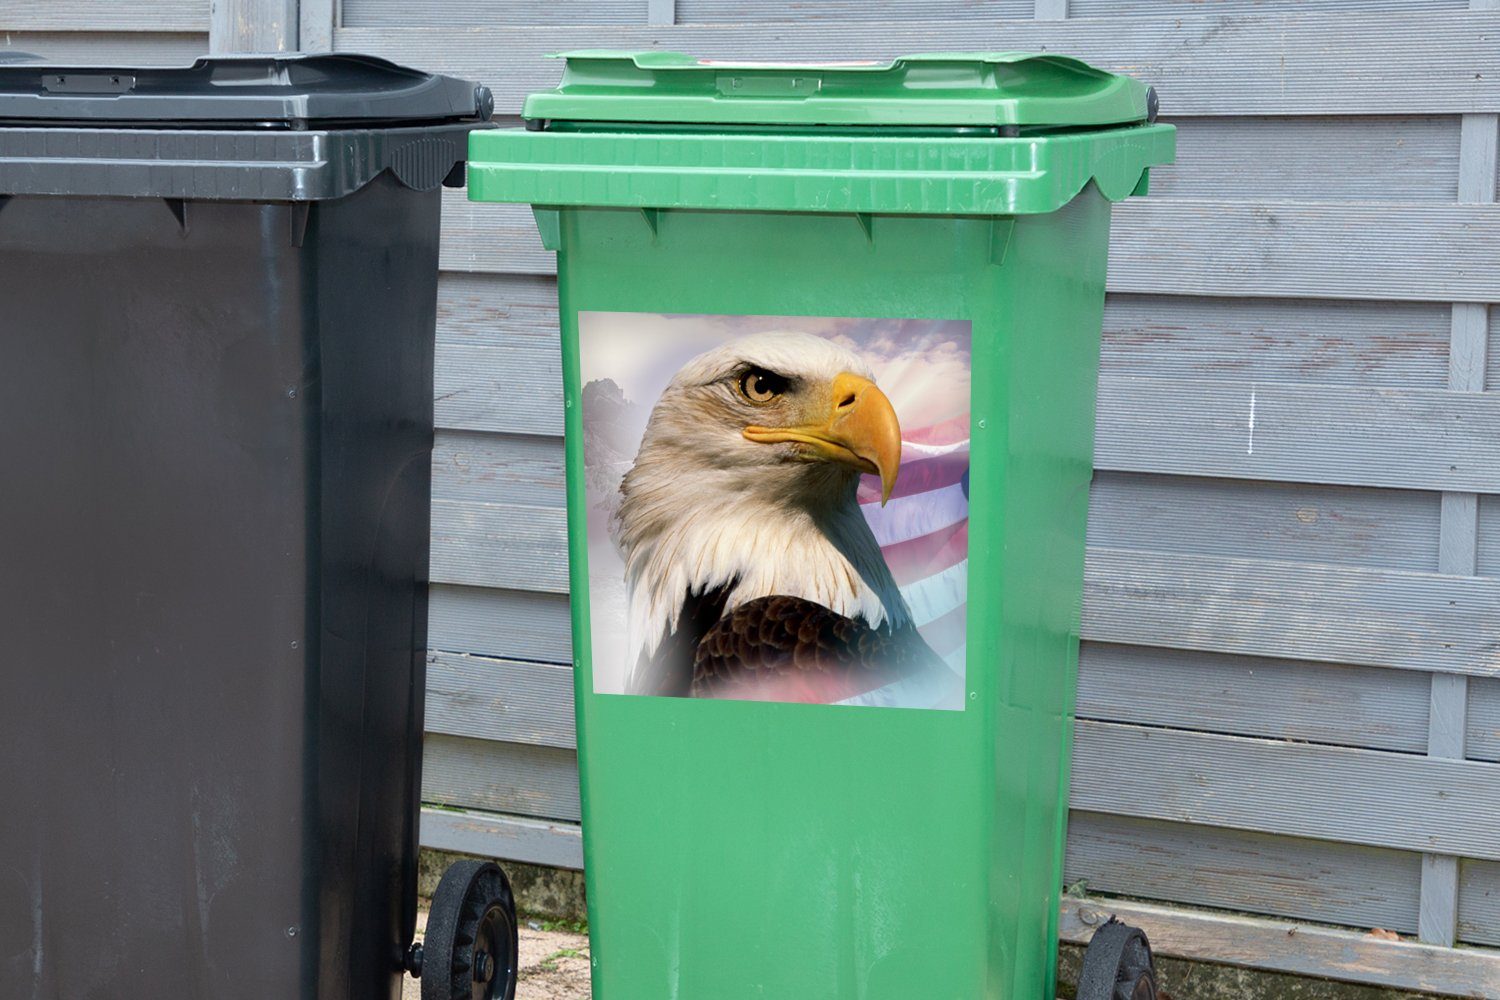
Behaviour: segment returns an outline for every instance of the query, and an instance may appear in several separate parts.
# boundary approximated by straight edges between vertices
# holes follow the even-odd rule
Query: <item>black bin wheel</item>
[[[518,928],[512,891],[503,870],[494,863],[465,859],[454,864],[444,873],[432,900],[421,958],[421,1000],[513,1000],[517,988]]]
[[[1077,992],[1077,1000],[1155,1000],[1158,996],[1152,952],[1146,936],[1143,931],[1112,918],[1096,931],[1086,949]]]

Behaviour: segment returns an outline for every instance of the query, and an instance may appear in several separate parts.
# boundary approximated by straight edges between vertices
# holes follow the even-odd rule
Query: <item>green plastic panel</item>
[[[501,130],[473,133],[470,147],[469,196],[472,200],[519,202],[553,206],[586,205],[658,208],[970,215],[1030,214],[1057,211],[1092,181],[1108,200],[1121,200],[1137,190],[1150,167],[1172,161],[1175,147],[1174,126],[1155,124],[1103,130],[1010,138],[947,135],[705,132]]]
[[[720,62],[672,52],[567,52],[564,76],[556,90],[530,95],[524,106],[524,117],[543,120],[801,125],[1036,126],[1095,127],[1146,121],[1148,114],[1148,87],[1137,80],[1099,70],[1077,59],[1052,54],[1016,52],[907,55],[887,62],[793,63]]]

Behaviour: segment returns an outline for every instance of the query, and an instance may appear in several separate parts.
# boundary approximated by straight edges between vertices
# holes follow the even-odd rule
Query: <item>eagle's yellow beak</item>
[[[901,437],[897,415],[887,396],[870,380],[848,372],[837,375],[832,383],[828,414],[825,420],[794,427],[775,428],[752,425],[744,429],[743,436],[750,441],[761,443],[797,442],[805,445],[819,459],[841,463],[880,477],[882,488],[882,506],[889,499],[897,478],[901,453]]]

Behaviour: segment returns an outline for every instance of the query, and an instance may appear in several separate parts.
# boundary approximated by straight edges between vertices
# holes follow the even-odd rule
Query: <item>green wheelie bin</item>
[[[526,128],[474,133],[470,153],[470,199],[532,204],[544,246],[557,252],[566,414],[567,501],[581,789],[596,998],[884,998],[1040,1000],[1053,997],[1087,506],[1111,201],[1146,192],[1149,167],[1172,161],[1174,128],[1155,122],[1155,95],[1142,83],[1052,54],[949,54],[812,65],[718,62],[669,53],[570,53],[560,86],[525,102]],[[1149,948],[1139,933],[1114,924],[1088,959],[1080,995],[1150,997]]]

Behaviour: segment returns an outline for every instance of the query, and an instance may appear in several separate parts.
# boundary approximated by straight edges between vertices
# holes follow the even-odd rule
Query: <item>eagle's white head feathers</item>
[[[855,498],[861,472],[879,475],[888,497],[900,458],[900,433],[894,411],[860,356],[814,335],[771,331],[744,337],[694,358],[675,375],[654,408],[633,467],[623,479],[615,533],[625,561],[628,593],[628,669],[632,670],[673,629],[686,596],[732,586],[725,611],[758,597],[779,594],[805,598],[874,627],[907,625],[910,615]]]

